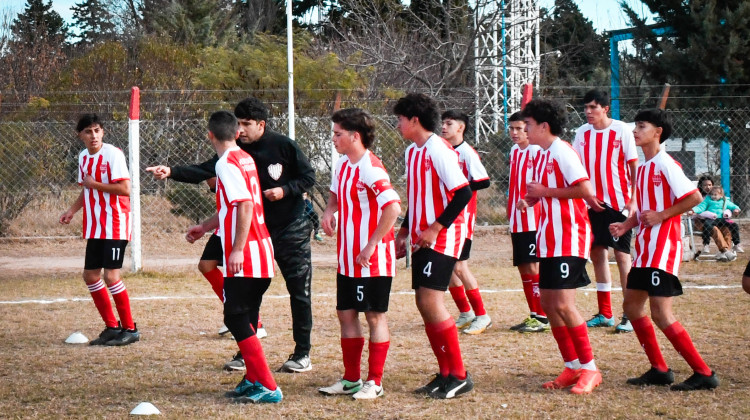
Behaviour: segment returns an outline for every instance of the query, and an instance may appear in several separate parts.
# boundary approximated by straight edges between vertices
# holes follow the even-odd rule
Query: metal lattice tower
[[[539,69],[539,10],[537,0],[478,0],[475,15],[475,26],[477,33],[475,40],[475,94],[476,98],[475,135],[476,141],[480,141],[499,131],[502,122],[505,127],[508,114],[519,110],[523,85],[527,83],[538,85]]]

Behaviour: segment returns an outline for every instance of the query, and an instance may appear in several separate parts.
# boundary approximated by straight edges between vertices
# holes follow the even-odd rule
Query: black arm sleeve
[[[289,143],[294,145],[294,149],[296,164],[298,175],[296,178],[290,180],[287,184],[282,187],[284,191],[284,196],[302,196],[303,192],[311,190],[315,183],[315,171],[311,166],[307,158],[298,146],[293,141]]]
[[[401,225],[400,227],[408,230],[409,228],[409,209],[407,208]]]
[[[214,157],[209,160],[199,164],[184,166],[178,166],[170,167],[171,172],[169,177],[175,181],[196,184],[216,176],[215,171],[216,162],[218,161],[218,156],[214,154]]]
[[[490,182],[489,178],[481,181],[471,181],[470,184],[471,192],[487,188],[490,186]]]
[[[445,227],[449,227],[469,202],[472,196],[472,192],[470,187],[467,185],[455,191],[453,197],[439,217],[435,220]]]

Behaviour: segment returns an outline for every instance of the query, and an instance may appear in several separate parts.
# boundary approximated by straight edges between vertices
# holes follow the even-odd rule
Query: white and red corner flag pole
[[[522,97],[520,106],[522,111],[525,108],[526,104],[532,100],[533,96],[533,85],[530,83],[528,83],[524,85],[522,93]]]
[[[131,193],[130,197],[131,207],[131,222],[132,230],[131,247],[132,271],[136,272],[142,269],[141,225],[140,198],[140,161],[139,156],[140,152],[139,135],[140,97],[140,92],[139,88],[134,86],[131,90],[131,95],[129,107],[128,122],[129,155],[131,186]]]

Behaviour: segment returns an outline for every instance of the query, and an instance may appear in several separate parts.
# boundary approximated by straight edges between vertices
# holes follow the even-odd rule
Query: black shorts
[[[648,267],[632,267],[628,275],[627,282],[627,288],[629,289],[646,291],[651,296],[669,297],[682,295],[683,291],[679,279],[675,276],[660,269]]]
[[[218,261],[218,266],[223,266],[223,249],[221,239],[218,235],[212,234],[206,244],[201,257],[201,260]]]
[[[743,274],[743,276],[748,277],[750,277],[750,261],[749,261]]]
[[[541,258],[539,262],[539,285],[540,289],[573,289],[585,286],[591,282],[585,268],[587,260],[579,257],[553,257],[551,258]]]
[[[128,243],[128,240],[96,239],[88,239],[86,248],[84,269],[88,270],[101,269],[121,269],[123,264],[125,249]]]
[[[469,259],[470,257],[470,253],[472,244],[472,240],[467,238],[464,243],[461,253],[458,259],[458,261],[465,261]]]
[[[596,212],[591,209],[588,210],[589,217],[593,235],[592,247],[597,246],[610,247],[618,251],[629,254],[631,247],[632,230],[628,231],[620,237],[614,238],[609,231],[609,225],[613,223],[625,221],[627,217],[620,212],[613,209],[606,205],[602,205],[606,208],[601,212]]]
[[[225,277],[224,282],[224,315],[234,315],[246,313],[257,313],[261,305],[263,295],[270,285],[271,279],[267,278],[231,277]]]
[[[392,277],[370,277],[358,278],[337,274],[337,303],[336,310],[354,310],[358,312],[387,312],[389,304],[389,299],[392,281]]]
[[[539,261],[536,251],[536,231],[531,231],[529,232],[523,232],[511,233],[512,246],[513,250],[513,266],[517,267],[522,264],[529,263],[534,263]]]
[[[416,290],[420,287],[443,291],[447,290],[457,259],[438,252],[430,248],[421,248],[412,253],[412,288]]]

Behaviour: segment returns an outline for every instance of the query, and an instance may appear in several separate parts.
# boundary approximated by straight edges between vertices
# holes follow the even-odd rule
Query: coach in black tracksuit
[[[310,220],[304,215],[304,202],[302,194],[315,184],[315,173],[306,157],[295,142],[289,138],[266,128],[268,109],[257,99],[249,98],[240,102],[235,109],[235,115],[240,123],[240,135],[238,146],[252,156],[255,162],[263,195],[265,222],[273,243],[275,259],[283,275],[290,298],[293,326],[293,337],[296,344],[294,352],[284,364],[280,370],[303,372],[311,369],[309,354],[311,343],[310,337],[312,328],[311,289],[312,270],[310,238],[312,228]],[[180,182],[198,183],[215,176],[215,165],[218,155],[210,160],[197,165],[171,167],[169,177]]]

